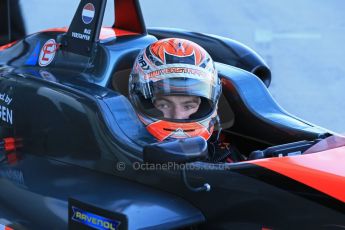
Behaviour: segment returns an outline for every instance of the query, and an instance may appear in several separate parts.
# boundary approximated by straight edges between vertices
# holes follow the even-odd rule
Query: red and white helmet
[[[129,89],[130,99],[137,113],[139,118],[144,124],[149,132],[160,141],[170,138],[183,138],[201,136],[207,141],[212,134],[217,116],[217,106],[221,91],[221,84],[216,71],[214,62],[208,53],[196,43],[184,39],[174,38],[167,38],[169,39],[158,40],[141,51],[135,61],[129,80]],[[164,117],[162,112],[153,106],[153,100],[158,96],[196,96],[200,97],[201,101],[199,108],[189,119],[169,119]]]

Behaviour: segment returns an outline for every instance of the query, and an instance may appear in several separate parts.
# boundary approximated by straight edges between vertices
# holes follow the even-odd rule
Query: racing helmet
[[[129,98],[139,118],[149,132],[159,141],[200,136],[207,140],[210,138],[214,129],[214,125],[218,119],[217,112],[217,106],[221,91],[221,85],[214,62],[210,56],[202,47],[195,43],[188,40],[177,38],[168,38],[154,42],[139,53],[135,61],[130,75],[129,84]],[[165,118],[163,113],[154,104],[155,100],[161,96],[193,96],[198,98],[200,103],[196,112],[192,114],[186,119]]]

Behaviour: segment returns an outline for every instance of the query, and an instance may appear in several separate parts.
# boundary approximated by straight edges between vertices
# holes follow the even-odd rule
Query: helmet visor
[[[151,86],[152,92],[154,97],[161,96],[197,96],[202,97],[208,99],[212,102],[215,103],[217,100],[218,93],[217,92],[216,86],[206,81],[202,81],[198,79],[188,78],[170,78],[162,80],[155,82],[153,82]]]
[[[152,97],[145,99],[142,97],[138,99],[137,107],[144,113],[156,119],[178,122],[187,122],[203,120],[213,112],[217,105],[219,93],[219,89],[208,82],[197,79],[189,78],[183,78],[170,78],[150,83],[150,90]]]

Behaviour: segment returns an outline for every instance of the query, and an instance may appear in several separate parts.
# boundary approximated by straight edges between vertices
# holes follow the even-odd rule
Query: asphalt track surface
[[[240,41],[258,52],[266,61],[271,68],[273,78],[270,90],[273,96],[285,110],[301,118],[310,122],[340,133],[345,133],[345,17],[343,11],[345,7],[345,0],[292,0],[288,1],[278,0],[174,0],[170,1],[154,0],[140,0],[147,27],[164,27],[179,28],[224,36]],[[68,26],[80,0],[22,0],[28,32],[32,33],[46,28]],[[110,9],[105,16],[104,25],[111,25],[113,21]],[[109,9],[113,7],[112,2],[108,0]]]

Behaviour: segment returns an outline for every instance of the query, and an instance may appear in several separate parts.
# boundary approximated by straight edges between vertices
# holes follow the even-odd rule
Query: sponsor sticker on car
[[[55,40],[54,39],[50,39],[44,44],[41,50],[39,57],[39,65],[42,67],[44,67],[50,64],[53,60],[54,59],[57,48],[57,44]]]
[[[13,99],[12,98],[12,97],[5,93],[1,93],[0,91],[0,121],[2,121],[12,125],[13,123],[13,110],[9,107]]]
[[[76,229],[80,230],[87,229],[112,230],[126,230],[128,225],[128,221],[126,216],[124,214],[106,210],[94,206],[71,198],[69,200],[69,229]]]

